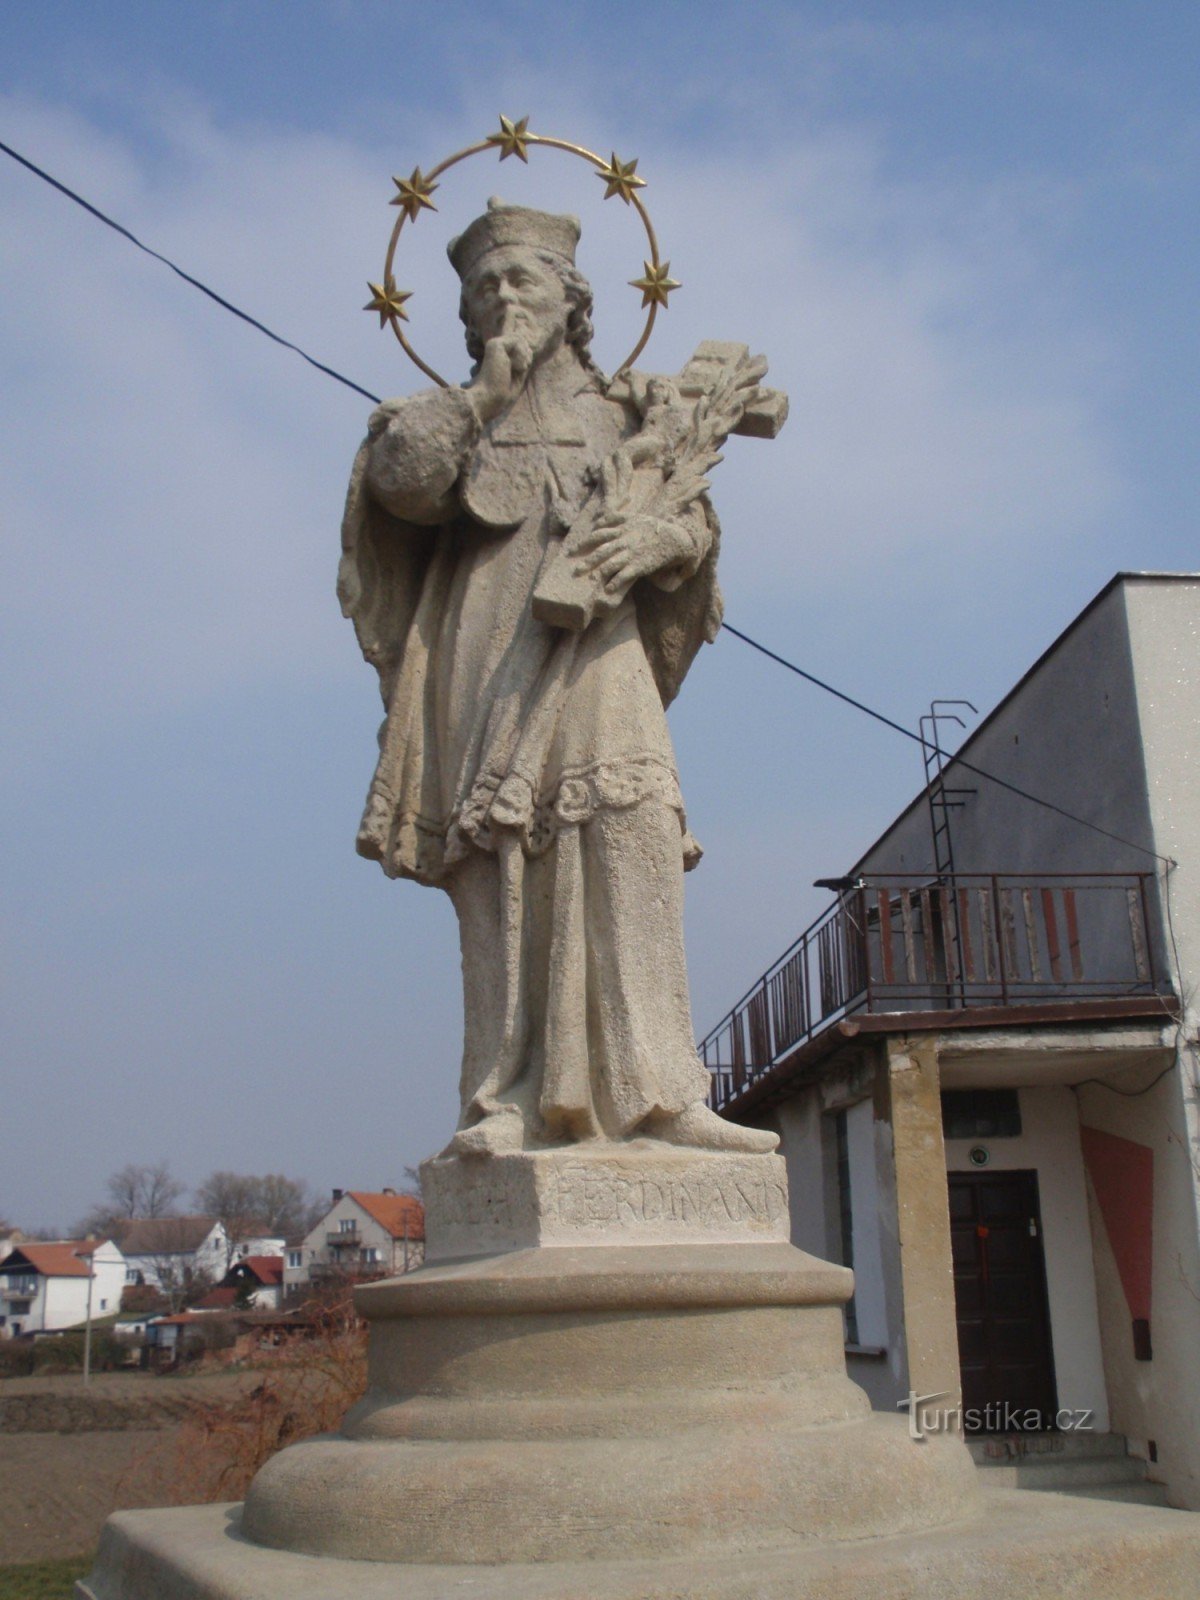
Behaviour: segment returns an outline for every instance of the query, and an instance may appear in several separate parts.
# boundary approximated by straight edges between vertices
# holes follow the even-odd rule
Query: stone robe
[[[565,348],[556,362],[534,372],[516,402],[483,430],[463,389],[431,390],[378,412],[355,466],[347,507],[340,592],[367,656],[378,667],[388,716],[357,847],[386,871],[447,889],[459,917],[464,977],[463,1127],[504,1108],[520,1111],[528,1144],[631,1135],[647,1117],[674,1113],[705,1097],[708,1080],[695,1055],[682,939],[682,870],[699,855],[688,831],[664,710],[701,642],[719,627],[714,518],[707,504],[694,505],[684,518],[692,553],[673,569],[636,584],[617,608],[576,634],[538,622],[530,606],[539,573],[588,495],[600,463],[639,427],[635,382],[619,400]]]

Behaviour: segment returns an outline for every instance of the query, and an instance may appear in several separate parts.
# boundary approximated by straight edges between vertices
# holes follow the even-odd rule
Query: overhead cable
[[[1169,868],[1177,865],[1172,859],[1107,829],[972,763],[959,755],[948,752],[922,738],[919,734],[833,686],[768,648],[725,621],[723,629],[783,667],[894,731],[915,742],[963,770],[997,785],[1023,800],[1028,801],[1139,853],[1149,856]]]
[[[9,156],[151,257],[165,265],[181,279],[204,294],[222,308],[259,331],[277,344],[298,354],[305,362],[376,404],[380,398],[326,364],[319,361],[289,340],[276,333],[252,315],[242,310],[164,255],[147,245],[128,229],[8,145],[0,140],[0,150]]]
[[[135,236],[130,230],[1,140],[0,150],[106,225],[221,307],[281,346],[299,355],[306,363],[377,405],[380,398],[326,364],[319,361],[291,341],[278,334]],[[933,751],[949,762],[1065,819],[1159,862],[1169,869],[1177,864],[1173,860],[1070,811],[935,745]],[[906,738],[929,748],[920,735],[802,668],[725,622],[724,629],[769,659]]]

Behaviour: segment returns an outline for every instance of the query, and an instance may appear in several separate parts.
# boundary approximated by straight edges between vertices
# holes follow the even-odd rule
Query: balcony
[[[1150,934],[1155,880],[1153,874],[992,874],[927,875],[877,874],[856,879],[759,980],[698,1047],[711,1076],[710,1103],[724,1110],[777,1064],[836,1022],[858,1013],[955,1012],[967,1008],[996,1008],[1001,1016],[1023,1009],[1122,1001],[1129,1012],[1162,1010],[1174,1002],[1169,982],[1156,969]]]
[[[328,1232],[326,1236],[326,1243],[329,1248],[347,1247],[358,1248],[361,1243],[361,1235],[357,1226],[353,1228]]]

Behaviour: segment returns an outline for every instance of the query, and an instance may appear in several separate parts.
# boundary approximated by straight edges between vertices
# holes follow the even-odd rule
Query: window
[[[139,1282],[140,1276],[138,1269],[127,1265],[125,1275],[125,1283],[135,1285]]]
[[[287,1254],[287,1266],[292,1269],[299,1269],[302,1265],[302,1250],[290,1250]]]
[[[990,1139],[1020,1136],[1022,1131],[1020,1107],[1017,1091],[1012,1089],[944,1090],[941,1097],[944,1139]]]
[[[343,1233],[351,1233],[356,1231],[356,1223],[354,1219],[345,1217],[339,1220],[339,1231]]]
[[[363,1252],[364,1260],[371,1263],[377,1263],[380,1259],[380,1250],[376,1247],[368,1247]]]
[[[99,1304],[101,1312],[105,1311],[107,1308],[107,1298],[101,1298]]]

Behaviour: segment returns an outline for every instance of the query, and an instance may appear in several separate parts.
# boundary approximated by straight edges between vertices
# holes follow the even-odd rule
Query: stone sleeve
[[[685,531],[691,546],[689,553],[668,566],[650,575],[649,580],[660,589],[671,592],[697,573],[709,549],[711,542],[711,532],[703,506],[699,501],[695,501],[679,516],[672,519],[672,527],[676,532]]]
[[[458,510],[453,491],[469,453],[479,438],[480,424],[471,399],[461,387],[425,391],[407,400],[387,402],[372,415],[369,428],[371,438],[367,467],[367,481],[372,497],[399,519],[419,525],[435,525],[448,521]]]

